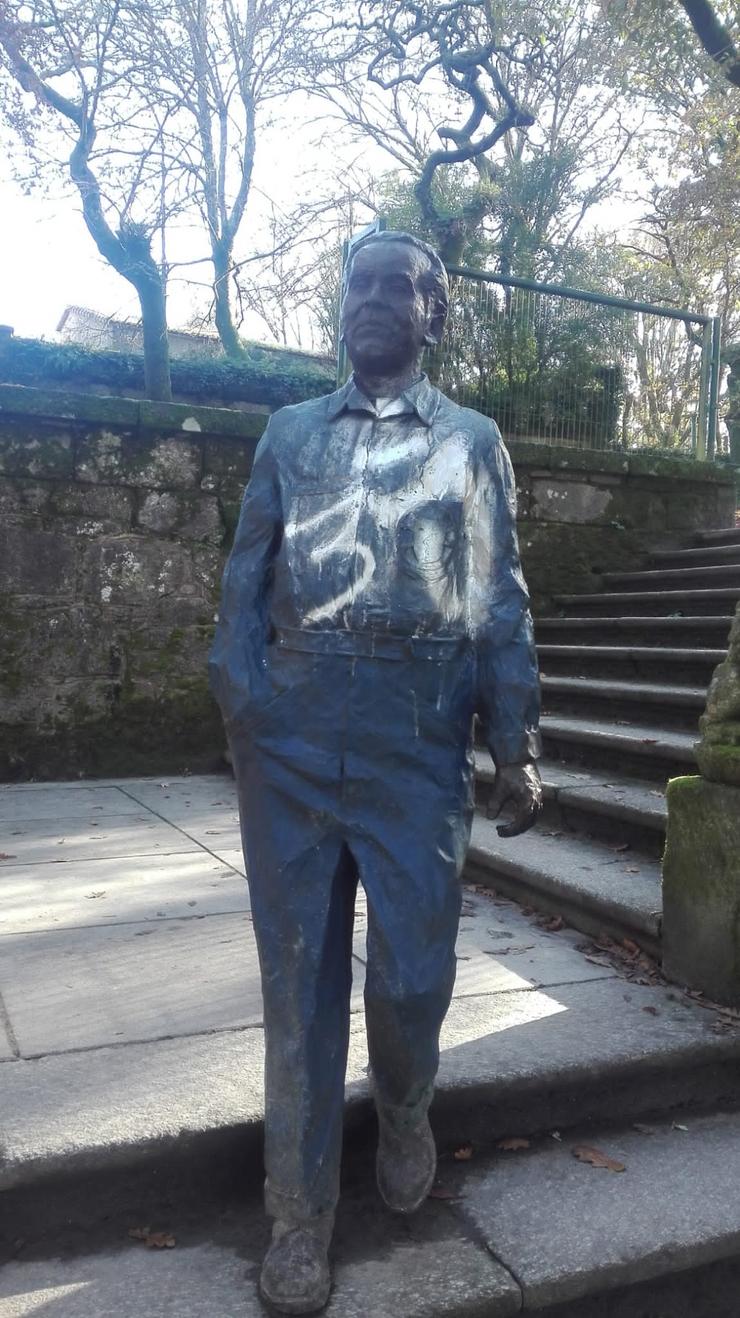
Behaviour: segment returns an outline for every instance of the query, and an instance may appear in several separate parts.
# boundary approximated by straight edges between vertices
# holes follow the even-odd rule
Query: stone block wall
[[[219,713],[208,692],[206,668],[221,577],[264,416],[228,410],[70,394],[0,385],[0,780],[213,770],[220,766],[224,743]],[[536,612],[552,608],[555,593],[599,588],[601,571],[638,565],[646,544],[679,542],[692,528],[728,525],[734,512],[734,482],[727,469],[660,458],[575,452],[521,444],[511,446],[519,488],[522,554]]]
[[[0,779],[208,769],[217,766],[223,746],[220,717],[207,691],[206,666],[222,570],[264,416],[113,398],[53,394],[15,386],[0,386]]]
[[[736,505],[735,478],[730,468],[660,454],[581,451],[572,449],[512,442],[509,446],[517,478],[520,550],[536,616],[557,609],[555,598],[559,594],[601,590],[603,572],[637,570],[642,566],[646,549],[684,544],[695,530],[733,525]]]

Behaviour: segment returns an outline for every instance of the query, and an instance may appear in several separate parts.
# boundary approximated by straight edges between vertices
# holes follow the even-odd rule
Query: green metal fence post
[[[708,403],[712,362],[712,321],[708,320],[703,327],[700,383],[697,407],[697,431],[696,458],[703,461],[707,459],[709,433],[708,429],[709,413]]]
[[[718,411],[721,369],[721,321],[719,317],[714,317],[711,322],[712,330],[712,348],[710,380],[708,402],[707,435],[707,459],[712,460],[716,457],[717,445]]]

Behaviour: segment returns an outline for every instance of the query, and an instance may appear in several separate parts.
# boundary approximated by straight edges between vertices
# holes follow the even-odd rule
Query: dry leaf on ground
[[[612,1158],[599,1149],[589,1146],[575,1146],[572,1151],[574,1157],[583,1162],[597,1168],[604,1169],[617,1173],[626,1171],[625,1165]]]
[[[129,1237],[134,1240],[140,1241],[145,1244],[148,1248],[159,1249],[173,1249],[176,1245],[176,1239],[172,1234],[165,1232],[154,1232],[148,1227],[135,1227],[130,1229],[128,1233]]]
[[[513,1137],[508,1137],[497,1142],[496,1148],[505,1151],[516,1151],[530,1148],[530,1142],[527,1138]]]
[[[0,853],[0,860],[16,859],[18,856],[6,853]]]
[[[434,1199],[441,1200],[455,1200],[465,1197],[461,1193],[450,1190],[442,1186],[434,1186],[427,1197]]]
[[[473,1147],[469,1143],[455,1150],[453,1156],[456,1161],[468,1161],[472,1158],[473,1152]]]

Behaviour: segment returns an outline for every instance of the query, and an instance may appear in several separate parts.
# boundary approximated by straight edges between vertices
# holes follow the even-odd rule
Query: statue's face
[[[355,369],[373,374],[396,373],[417,362],[425,342],[436,336],[433,296],[425,287],[428,264],[423,252],[404,242],[377,242],[360,249],[353,260],[342,307],[342,330],[349,356]]]

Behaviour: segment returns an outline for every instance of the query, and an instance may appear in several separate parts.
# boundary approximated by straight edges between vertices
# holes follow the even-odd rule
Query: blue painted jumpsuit
[[[453,990],[460,884],[472,813],[472,715],[498,764],[515,763],[538,753],[538,682],[528,598],[517,555],[513,474],[497,428],[491,420],[454,404],[422,378],[379,412],[351,380],[333,395],[283,409],[272,416],[258,448],[223,584],[218,626],[209,664],[212,689],[222,709],[234,764],[253,917],[262,971],[266,1041],[266,1208],[271,1215],[292,1223],[333,1212],[338,1192],[344,1086],[349,1030],[352,927],[358,877],[368,898],[365,1010],[371,1069],[376,1096],[390,1114],[413,1119],[431,1100],[439,1056],[439,1033]]]

